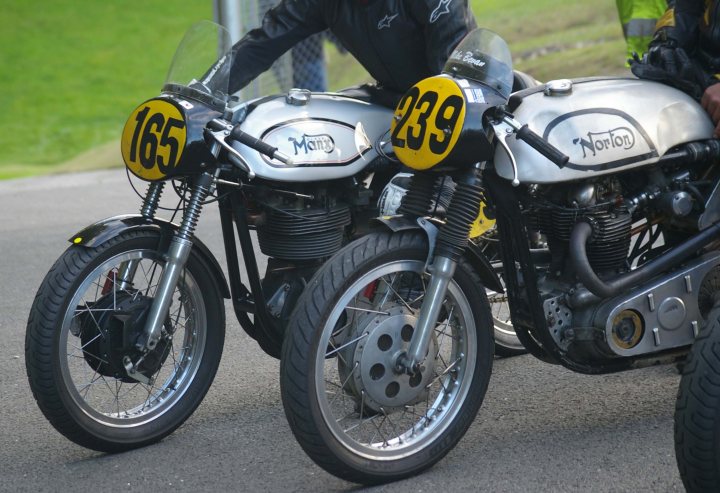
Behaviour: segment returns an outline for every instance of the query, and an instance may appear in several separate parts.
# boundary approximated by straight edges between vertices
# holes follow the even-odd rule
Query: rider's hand
[[[701,100],[701,104],[713,121],[717,126],[714,133],[715,137],[720,137],[720,82],[709,86],[704,92]]]

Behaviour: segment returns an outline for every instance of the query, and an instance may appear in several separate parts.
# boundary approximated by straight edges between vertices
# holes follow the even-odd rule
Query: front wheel
[[[94,248],[71,246],[56,262],[45,278],[35,298],[28,321],[25,350],[27,372],[31,388],[41,410],[54,427],[72,441],[95,450],[113,452],[130,449],[158,441],[181,425],[199,405],[211,384],[221,358],[225,326],[224,305],[220,288],[201,258],[193,252],[180,276],[157,346],[143,357],[133,345],[141,333],[165,262],[160,247],[160,234],[153,231],[124,232]],[[128,361],[136,364],[136,373],[128,372]]]
[[[313,277],[292,315],[281,359],[281,387],[283,402],[290,425],[300,444],[315,462],[329,472],[346,480],[368,484],[389,482],[413,475],[431,466],[451,450],[465,433],[481,405],[490,377],[493,352],[492,321],[485,292],[478,277],[468,264],[461,262],[450,285],[420,373],[411,376],[395,370],[396,357],[408,348],[428,280],[423,268],[429,247],[423,234],[414,233],[382,233],[368,235],[342,249]]]

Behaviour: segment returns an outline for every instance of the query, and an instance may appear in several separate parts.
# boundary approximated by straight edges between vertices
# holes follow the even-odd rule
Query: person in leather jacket
[[[393,106],[405,91],[420,80],[440,73],[451,52],[464,36],[477,25],[466,0],[284,0],[267,12],[260,27],[250,31],[233,46],[230,69],[230,93],[238,91],[271,66],[274,61],[298,42],[316,33],[329,29],[348,52],[352,54],[377,82],[376,86],[365,87],[371,98],[382,105]]]
[[[716,125],[715,136],[720,137],[720,64],[720,0],[676,0],[668,2],[669,8],[657,23],[654,39],[646,56],[641,60],[637,57],[631,61],[633,73],[639,77],[661,81],[680,88],[698,100]]]

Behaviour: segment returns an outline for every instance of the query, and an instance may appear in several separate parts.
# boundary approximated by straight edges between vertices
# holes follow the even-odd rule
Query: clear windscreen
[[[495,90],[507,100],[512,90],[513,80],[512,59],[509,47],[502,37],[488,29],[476,29],[469,33],[459,44],[450,56],[442,71],[455,77],[470,79],[481,83]]]
[[[164,91],[177,93],[206,102],[215,106],[224,105],[228,101],[230,66],[230,58],[232,43],[228,31],[223,27],[211,21],[200,21],[190,27],[181,41],[175,53],[163,87]]]

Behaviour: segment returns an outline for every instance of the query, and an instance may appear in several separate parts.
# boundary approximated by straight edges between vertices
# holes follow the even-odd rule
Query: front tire
[[[303,448],[314,461],[328,472],[346,480],[367,484],[383,483],[414,475],[436,463],[452,449],[468,429],[482,402],[490,376],[493,356],[492,321],[485,292],[478,277],[468,264],[460,262],[449,288],[422,372],[411,377],[394,371],[395,356],[407,348],[427,281],[423,266],[429,249],[423,233],[371,233],[342,249],[313,277],[292,315],[281,359],[281,391],[287,417],[294,434]]]
[[[161,235],[153,231],[131,231],[122,233],[94,248],[70,246],[56,262],[46,276],[36,295],[29,317],[25,345],[26,367],[30,385],[41,411],[57,430],[75,443],[98,451],[115,452],[139,447],[158,441],[172,432],[190,416],[201,402],[213,380],[222,354],[225,326],[224,305],[220,288],[202,259],[193,252],[180,276],[169,312],[163,324],[161,341],[138,366],[143,383],[129,375],[123,363],[128,356],[135,363],[141,355],[133,352],[134,342],[142,329],[164,261],[159,248]]]

